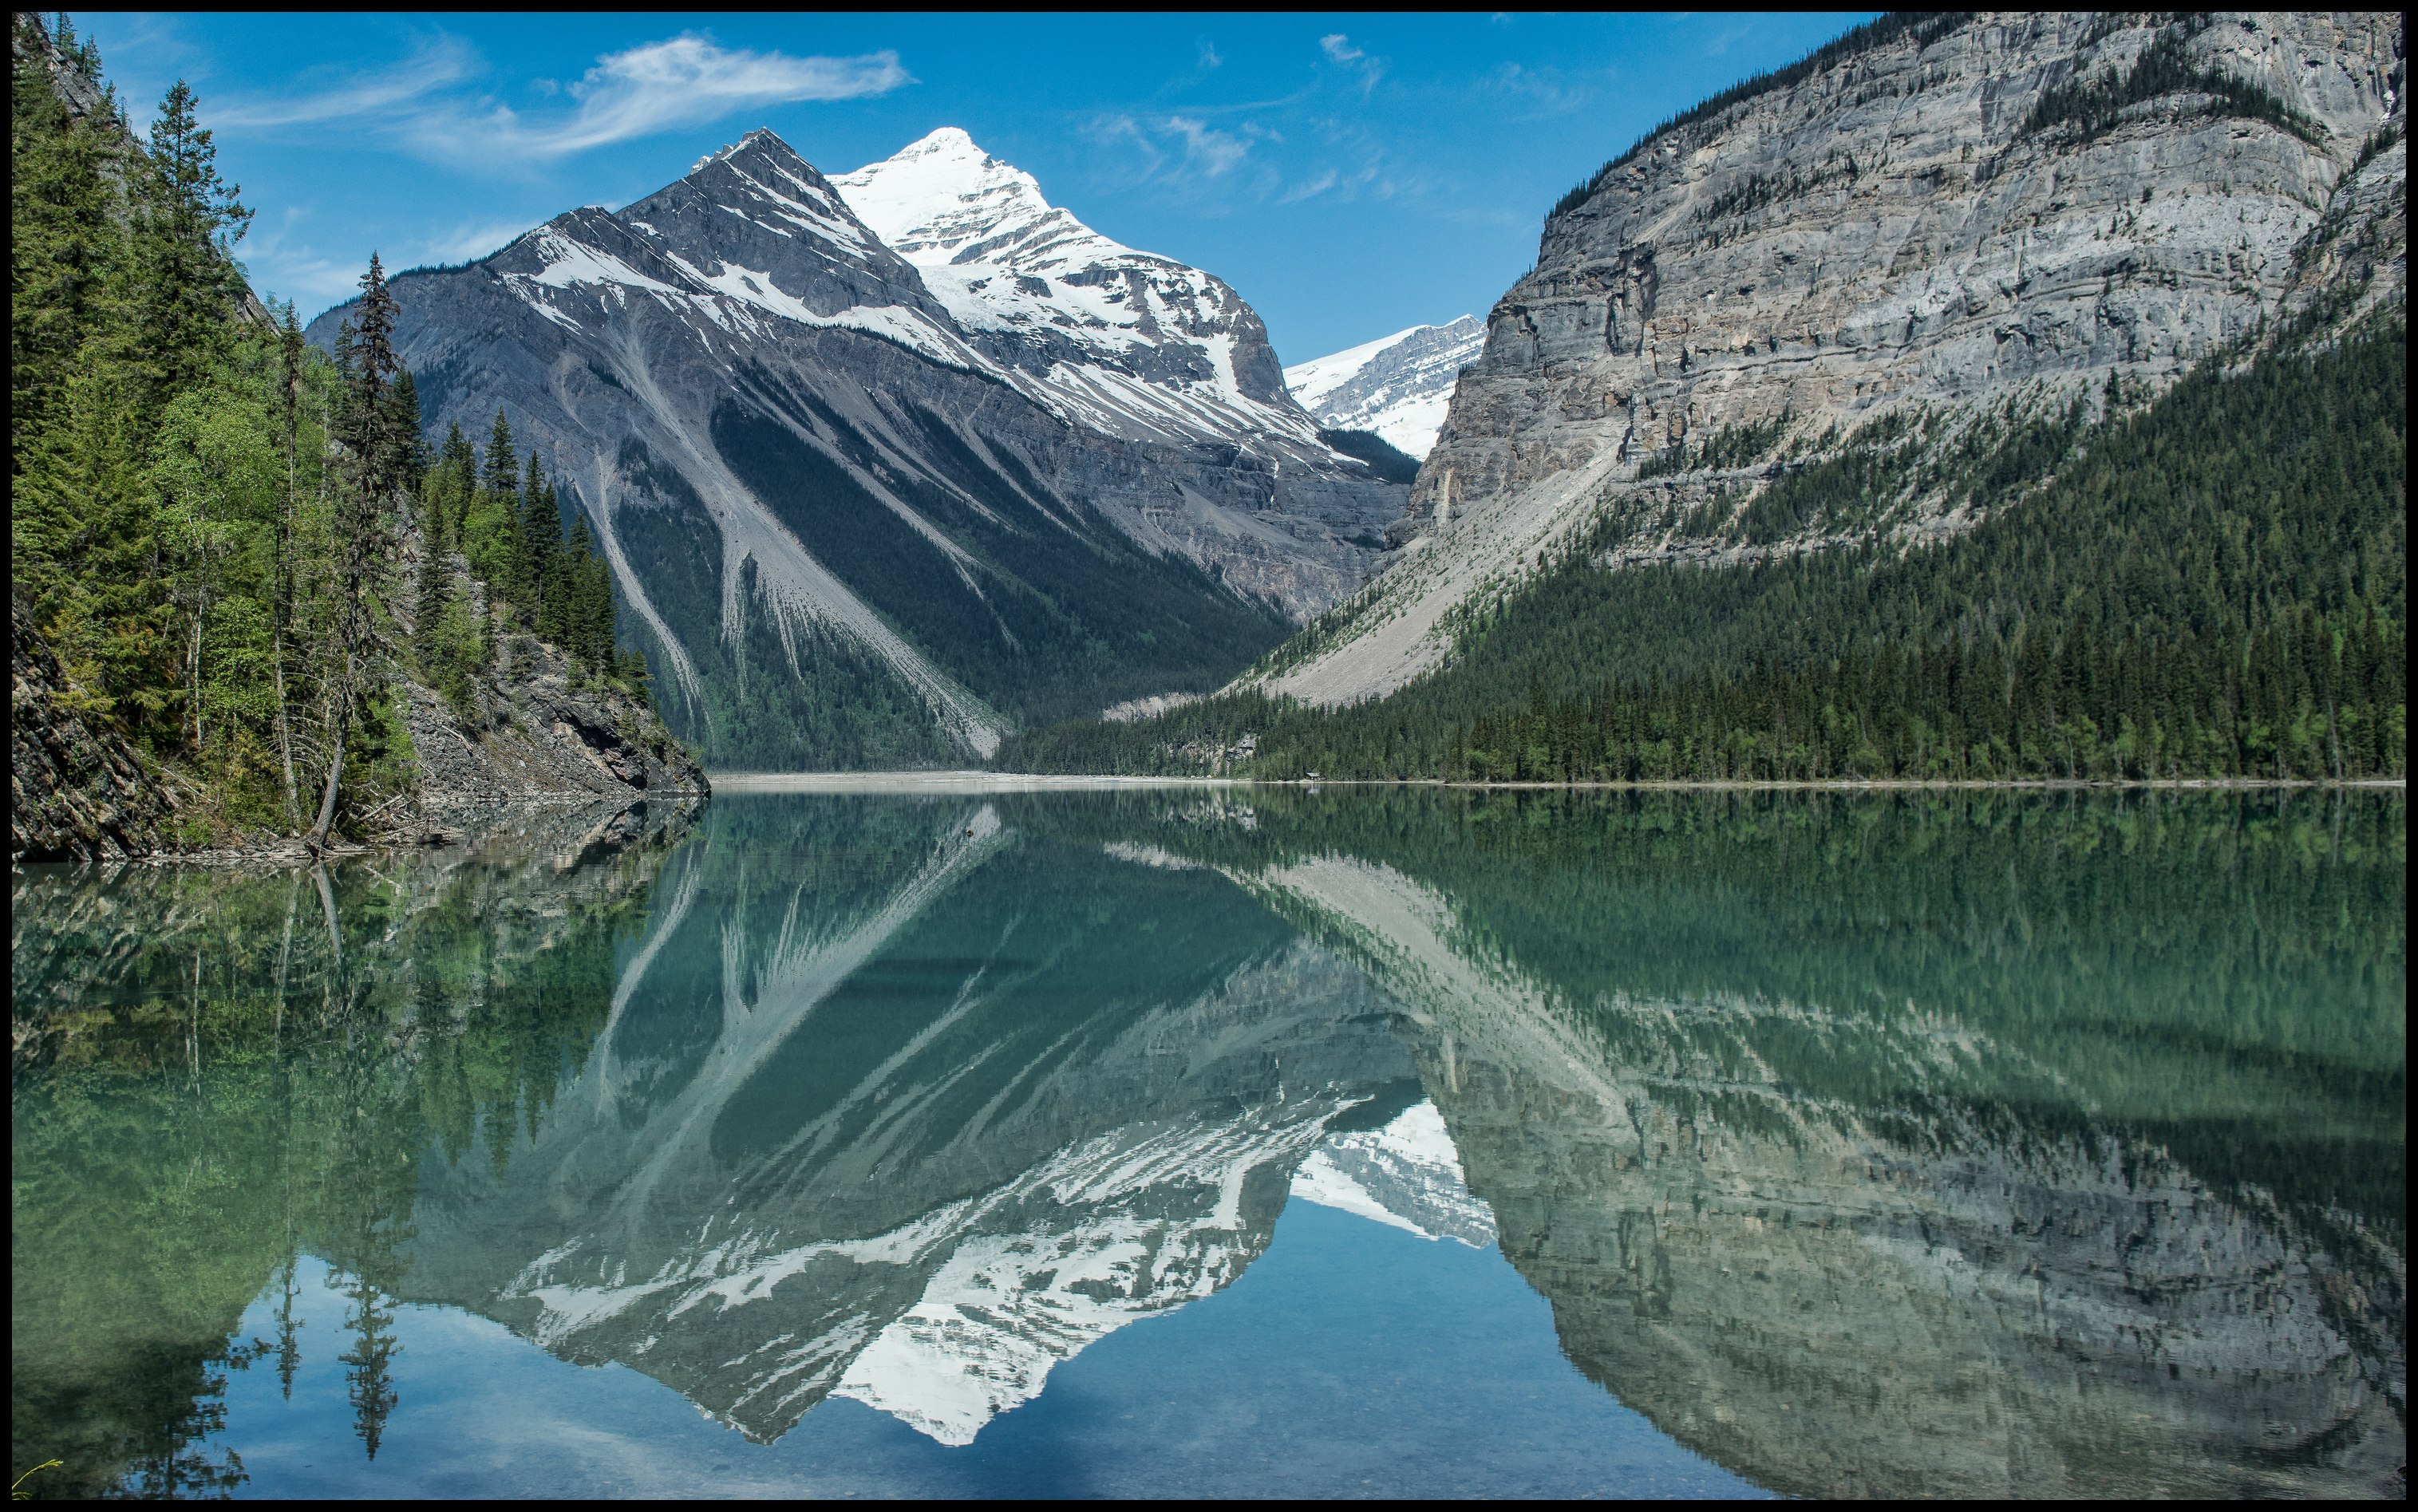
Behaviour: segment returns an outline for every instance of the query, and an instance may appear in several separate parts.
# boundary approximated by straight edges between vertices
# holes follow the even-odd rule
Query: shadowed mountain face
[[[414,373],[427,427],[482,436],[499,408],[568,486],[598,532],[633,628],[646,640],[671,725],[721,766],[834,767],[956,761],[990,752],[1003,728],[1093,711],[1134,695],[1214,688],[1282,634],[1354,589],[1406,493],[1318,443],[1315,425],[1283,392],[1256,315],[1208,275],[1120,248],[1114,252],[1199,293],[1203,307],[1180,321],[1151,280],[1050,265],[1066,288],[1103,309],[1099,338],[1041,349],[977,324],[956,281],[946,304],[819,171],[770,132],[757,131],[621,211],[572,210],[474,265],[398,275],[396,349]],[[347,308],[314,320],[311,338],[329,345]]]
[[[35,874],[16,890],[18,1416],[21,1447],[61,1443],[153,1489],[239,1482],[210,1414],[227,1372],[278,1357],[235,1319],[301,1251],[327,1257],[353,1302],[347,1382],[365,1444],[397,1408],[383,1374],[397,1302],[466,1307],[572,1362],[630,1366],[754,1441],[779,1439],[829,1397],[854,1398],[953,1446],[1048,1389],[1051,1371],[1126,1323],[1210,1297],[1263,1256],[1288,1196],[1503,1255],[1547,1301],[1569,1360],[1680,1444],[1764,1487],[1802,1494],[2365,1494],[2386,1489],[2406,1441],[2406,802],[2398,795],[2120,800],[1250,793],[724,799],[675,847],[642,823],[532,836],[526,857],[432,858],[390,876],[245,880]]]

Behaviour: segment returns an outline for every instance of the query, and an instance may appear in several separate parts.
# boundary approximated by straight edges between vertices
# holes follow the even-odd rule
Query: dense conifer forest
[[[499,415],[481,454],[457,431],[432,453],[423,439],[412,378],[391,350],[394,304],[374,256],[355,314],[331,357],[306,344],[293,306],[263,311],[233,256],[252,214],[222,174],[194,94],[179,81],[140,138],[102,78],[99,54],[60,18],[51,37],[21,14],[12,93],[12,593],[61,660],[85,724],[124,741],[176,793],[192,842],[222,829],[274,829],[323,841],[409,784],[412,756],[392,690],[413,678],[463,703],[503,631],[528,630],[570,651],[584,676],[635,685],[644,663],[616,650],[611,581],[582,519],[565,536],[555,487]],[[76,76],[71,92],[54,84],[50,55]],[[70,95],[98,98],[98,109],[71,110]]]
[[[1901,496],[1911,468],[1992,507],[1980,527],[1935,546],[1880,544],[1768,557],[1743,566],[1602,566],[1630,526],[1612,517],[1502,603],[1470,619],[1448,664],[1391,696],[1340,710],[1316,710],[1254,695],[1222,696],[1133,725],[1064,725],[1011,739],[998,761],[1020,769],[1522,781],[2286,778],[2400,777],[2406,770],[2406,324],[2396,304],[2343,338],[2278,340],[2258,356],[2212,359],[2150,405],[2111,404],[2101,421],[2074,409],[1985,429],[1986,449],[1929,445],[1919,427],[1877,425],[1822,461],[1793,469],[1709,529],[1734,545],[1780,539],[1816,522],[1873,523]]]

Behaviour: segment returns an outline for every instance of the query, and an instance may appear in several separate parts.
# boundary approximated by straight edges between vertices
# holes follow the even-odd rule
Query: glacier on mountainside
[[[1485,341],[1485,326],[1473,316],[1463,315],[1443,326],[1419,326],[1283,370],[1286,383],[1295,399],[1326,429],[1371,431],[1407,455],[1423,460],[1432,448],[1445,419],[1462,369],[1477,359]]]
[[[860,218],[923,274],[926,283],[971,337],[1018,375],[1027,392],[1089,428],[1137,440],[1239,443],[1274,455],[1324,453],[1316,422],[1290,397],[1258,316],[1224,281],[1181,262],[1124,246],[1046,201],[1033,176],[989,155],[959,128],[938,129],[888,159],[830,180]]]

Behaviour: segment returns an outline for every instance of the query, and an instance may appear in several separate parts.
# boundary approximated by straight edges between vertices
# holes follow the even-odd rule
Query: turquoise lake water
[[[727,796],[700,810],[561,816],[482,845],[292,873],[22,868],[12,878],[13,1470],[41,1492],[263,1496],[1524,1496],[2385,1494],[2406,1452],[2406,800],[2401,793],[1597,794],[1158,788],[1101,794]]]

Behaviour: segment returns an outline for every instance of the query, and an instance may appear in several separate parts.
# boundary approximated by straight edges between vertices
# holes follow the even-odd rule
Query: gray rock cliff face
[[[672,724],[727,763],[742,728],[756,757],[785,765],[846,765],[841,738],[810,734],[832,705],[897,708],[929,738],[887,748],[890,758],[952,759],[988,752],[1010,725],[1089,711],[1122,697],[1213,681],[1275,638],[1284,619],[1308,618],[1354,589],[1404,496],[1346,458],[1282,452],[1245,435],[1155,441],[1105,433],[1067,411],[1032,373],[994,358],[815,169],[768,132],[758,132],[621,212],[571,211],[476,265],[397,276],[398,350],[416,374],[428,425],[481,435],[499,406],[570,486],[598,530],[628,615],[648,640]],[[313,323],[314,340],[331,342],[341,309]]]
[[[12,862],[93,861],[146,854],[172,847],[173,805],[166,791],[118,740],[84,719],[73,689],[53,651],[33,627],[23,604],[12,600],[11,638],[12,687],[11,720]]]
[[[1729,428],[1772,423],[1805,440],[1915,406],[1960,420],[1995,405],[2059,404],[2116,372],[2151,391],[2274,315],[2296,275],[2295,251],[2319,223],[2364,144],[2401,110],[2403,24],[2397,16],[2244,13],[2181,21],[2114,13],[1979,16],[1886,25],[1876,44],[1846,48],[1650,138],[1547,219],[1537,265],[1491,312],[1483,356],[1464,374],[1396,539],[1425,541],[1382,580],[1355,634],[1276,685],[1323,702],[1386,692],[1449,653],[1443,618],[1451,605],[1516,580],[1521,565],[1579,526],[1629,506],[1642,463]],[[2058,104],[2136,77],[2153,80],[2104,120]],[[2210,92],[2228,80],[2280,105],[2280,124]],[[2364,179],[2373,213],[2401,190],[2395,155]]]

